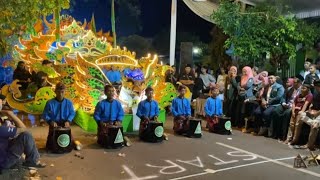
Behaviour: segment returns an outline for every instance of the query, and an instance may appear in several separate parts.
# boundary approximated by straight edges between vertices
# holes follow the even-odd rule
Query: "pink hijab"
[[[247,83],[250,78],[253,78],[253,73],[251,67],[247,66],[246,66],[241,70],[243,71],[245,70],[246,71],[246,75],[242,75],[241,78],[241,87],[245,87]]]
[[[266,86],[268,83],[268,72],[266,71],[262,71],[262,72],[255,76],[254,79],[254,83],[256,84],[260,84],[258,83],[263,82]]]
[[[235,71],[235,75],[237,75],[237,67],[235,66],[231,66],[228,72],[228,76],[231,77],[232,77],[231,70],[234,70]]]

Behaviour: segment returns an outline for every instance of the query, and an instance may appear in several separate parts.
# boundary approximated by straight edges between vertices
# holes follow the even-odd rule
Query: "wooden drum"
[[[218,123],[216,124],[215,125],[213,132],[219,134],[226,135],[230,135],[231,133],[231,119],[230,117],[222,116],[220,117],[218,117]]]
[[[162,142],[163,140],[163,134],[164,132],[163,123],[161,122],[150,121],[147,126],[147,127],[141,135],[141,140],[148,142],[155,143]]]
[[[73,144],[71,136],[71,130],[72,129],[68,128],[57,127],[53,129],[53,134],[52,139],[53,137],[53,142],[51,151],[54,153],[59,153],[59,154],[63,153],[67,153],[71,152],[73,148]]]
[[[106,127],[108,128],[106,135],[105,133],[105,138],[104,138],[106,142],[104,143],[105,147],[106,148],[113,149],[122,148],[124,145],[123,131],[123,127],[121,126],[110,126]]]
[[[190,137],[201,138],[202,134],[201,121],[200,119],[190,119],[189,122],[189,127],[187,131],[187,136]]]

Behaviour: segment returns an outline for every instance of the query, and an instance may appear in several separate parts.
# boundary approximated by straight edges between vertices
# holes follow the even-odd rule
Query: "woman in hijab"
[[[234,124],[234,122],[236,115],[235,113],[232,113],[232,109],[233,111],[236,107],[237,103],[237,97],[238,93],[237,88],[238,84],[237,79],[237,67],[233,66],[231,66],[228,72],[228,76],[226,77],[225,90],[224,106],[225,114],[226,116],[231,117],[232,124]]]
[[[240,128],[242,128],[244,125],[244,119],[245,109],[245,105],[244,101],[247,99],[252,99],[250,98],[254,97],[253,90],[253,86],[254,82],[252,70],[249,66],[245,66],[242,70],[242,73],[241,80],[237,88],[238,90],[238,102],[236,114],[237,114],[236,124],[234,124]]]

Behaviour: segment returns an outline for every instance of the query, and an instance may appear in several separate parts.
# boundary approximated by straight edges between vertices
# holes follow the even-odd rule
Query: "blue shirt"
[[[16,134],[17,130],[17,128],[13,127],[0,126],[0,169],[1,169],[5,168],[2,166],[5,165],[7,157],[7,153],[8,149],[9,138],[13,138]]]
[[[107,99],[101,101],[96,105],[94,113],[94,119],[98,122],[103,121],[101,122],[106,122],[110,121],[114,122],[115,121],[122,121],[124,116],[124,112],[120,102],[116,100],[112,100],[110,103]]]
[[[179,116],[190,116],[191,114],[191,108],[190,101],[188,99],[184,98],[177,97],[172,101],[172,105],[171,110],[174,117]]]
[[[211,116],[215,115],[219,116],[223,114],[222,109],[222,103],[221,99],[217,98],[215,98],[209,97],[206,102],[204,109],[205,109],[205,112],[207,116]]]
[[[75,116],[75,111],[72,102],[68,99],[64,98],[61,102],[54,98],[47,102],[43,112],[42,118],[48,122],[48,123],[51,121],[58,122],[67,121],[72,122]]]
[[[159,116],[159,108],[158,103],[154,100],[150,101],[146,100],[142,101],[138,104],[138,106],[137,113],[136,114],[140,119],[144,117],[151,118],[156,117],[154,116]]]
[[[121,75],[120,71],[116,71],[110,70],[105,73],[108,79],[111,83],[120,82],[121,80]]]

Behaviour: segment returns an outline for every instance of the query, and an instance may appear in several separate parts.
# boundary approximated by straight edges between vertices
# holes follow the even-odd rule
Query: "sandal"
[[[23,166],[30,167],[38,168],[42,168],[46,167],[46,164],[45,163],[41,163],[39,160],[37,163],[31,162],[33,163],[29,162],[25,162],[24,161]]]

